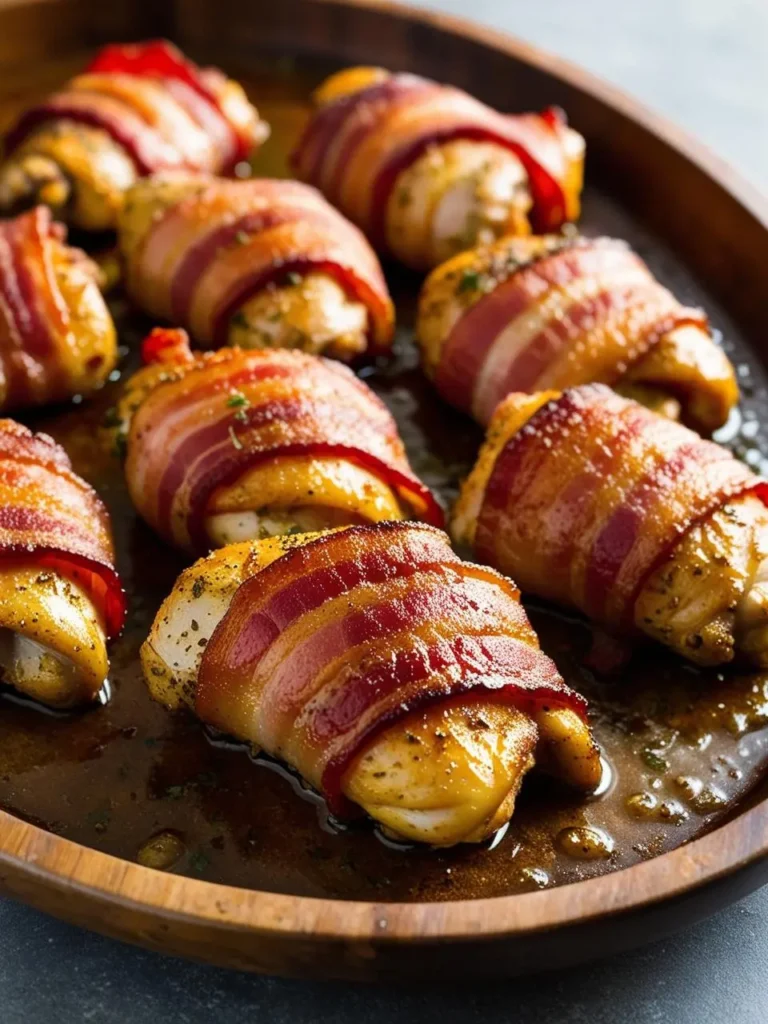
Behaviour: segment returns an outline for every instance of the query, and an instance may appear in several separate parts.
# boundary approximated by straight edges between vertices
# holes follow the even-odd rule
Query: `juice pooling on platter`
[[[178,167],[230,174],[237,163],[246,160],[269,132],[240,86],[215,68],[198,68],[170,43],[157,40],[144,43],[106,46],[85,70],[65,85],[62,90],[26,110],[5,138],[6,161],[0,166],[0,208],[6,213],[41,203],[52,207],[58,218],[86,231],[113,229],[125,192],[139,177],[163,168]]]
[[[613,632],[648,635],[700,665],[720,665],[739,657],[765,668],[768,664],[768,485],[724,448],[596,383],[560,392],[508,396],[493,415],[479,459],[464,485],[452,518],[453,539],[470,545],[479,559],[513,575],[524,591],[579,610]]]
[[[168,707],[189,706],[203,721],[286,762],[323,795],[338,816],[360,807],[397,837],[440,846],[483,840],[510,819],[524,774],[535,764],[579,788],[594,789],[601,776],[600,759],[586,720],[586,701],[565,685],[554,664],[540,650],[513,583],[492,571],[459,560],[444,533],[423,524],[391,523],[233,545],[216,552],[183,573],[159,613],[141,653],[146,679],[153,696]],[[189,644],[190,628],[199,642]]]
[[[412,473],[393,418],[379,398],[344,365],[304,353],[279,350],[249,351],[229,347],[213,353],[191,353],[184,332],[158,329],[145,342],[146,367],[129,380],[118,413],[127,446],[126,477],[133,502],[146,521],[171,544],[198,553],[235,541],[350,524],[415,517],[440,525],[443,513],[432,494]]]
[[[374,245],[416,270],[427,270],[461,250],[506,234],[553,231],[578,217],[584,158],[584,139],[567,126],[563,112],[551,108],[539,114],[507,114],[497,112],[461,90],[410,74],[395,74],[380,68],[355,67],[332,76],[314,93],[314,111],[292,157],[297,176],[319,187],[329,200],[364,230]]]

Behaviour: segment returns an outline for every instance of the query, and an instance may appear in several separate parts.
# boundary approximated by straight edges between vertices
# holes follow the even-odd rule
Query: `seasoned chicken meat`
[[[89,395],[103,384],[116,362],[117,344],[115,327],[99,288],[98,269],[82,252],[67,245],[63,226],[52,223],[49,211],[43,207],[38,208],[0,225],[0,409],[12,410],[64,401],[76,395]]]
[[[382,587],[399,596],[393,610],[420,586],[453,586],[453,611],[444,610],[454,644],[459,642],[451,631],[473,631],[477,613],[463,603],[464,589],[481,594],[484,587],[462,581],[462,565],[443,540],[444,557],[456,575],[452,584],[434,565],[432,552],[418,552],[424,528],[404,526],[393,534],[391,525],[378,537],[374,527],[346,539],[347,530],[237,544],[218,550],[184,572],[161,608],[141,653],[145,676],[153,697],[171,709],[186,704],[203,719],[291,763],[336,806],[351,802],[368,812],[393,837],[440,846],[482,841],[509,820],[524,775],[537,763],[574,786],[588,790],[600,782],[600,760],[582,711],[560,682],[545,700],[503,699],[479,682],[470,692],[451,694],[420,707],[416,689],[408,700],[414,706],[381,729],[373,729],[346,745],[341,769],[311,755],[311,723],[305,723],[303,676],[352,607],[362,615],[386,615]],[[232,679],[223,650],[237,633],[240,645],[248,642],[237,617],[242,587],[258,587],[258,575],[271,566],[272,574],[263,576],[264,587],[283,568],[276,563],[309,544],[300,571],[309,577],[332,558],[351,589],[329,592],[321,610],[311,613],[315,590],[299,598],[299,583],[288,584],[311,618],[293,623],[281,618],[285,641],[279,635],[264,652],[258,668],[252,659],[246,679]],[[511,635],[518,631],[529,651],[525,661],[529,676],[551,671],[519,606],[511,598],[498,627]],[[365,566],[379,543],[385,546],[394,583],[364,583]],[[353,661],[377,658],[373,636],[357,648],[352,637],[354,615],[343,628]],[[341,568],[342,551],[351,541],[363,559],[356,571]],[[347,687],[352,701],[356,677],[342,670],[335,687]],[[295,724],[279,726],[267,707],[283,708]],[[406,633],[391,633],[393,649],[409,648],[412,641]],[[210,682],[203,661],[210,646],[217,679]],[[499,650],[494,669],[502,686],[506,663]],[[284,642],[297,661],[280,668]],[[386,674],[394,688],[399,664],[396,656]],[[394,714],[381,707],[371,711],[384,722]],[[409,626],[420,633],[427,628],[415,614]],[[426,543],[435,544],[441,535],[430,530]],[[339,741],[331,734],[325,740],[334,750]],[[330,777],[339,770],[338,794]],[[300,703],[295,712],[287,712],[291,699]],[[360,718],[368,715],[363,703],[359,705]],[[407,573],[398,555],[412,565]],[[427,678],[417,688],[433,686]]]
[[[0,682],[52,707],[63,708],[97,699],[108,674],[107,641],[121,630],[125,609],[124,598],[114,566],[108,512],[91,488],[73,472],[67,455],[48,435],[35,434],[13,420],[0,420]]]
[[[5,160],[0,166],[0,209],[9,215],[39,204],[49,206],[58,219],[83,230],[97,232],[113,229],[127,190],[143,175],[165,168],[182,167],[217,173],[231,173],[269,133],[239,84],[212,68],[198,68],[168,42],[157,40],[139,44],[108,46],[96,56],[84,73],[69,81],[61,90],[25,111],[5,139]]]
[[[532,225],[541,230],[554,230],[578,216],[584,156],[584,139],[566,125],[562,113],[551,109],[538,114],[502,115],[459,90],[412,75],[391,73],[379,68],[354,67],[330,76],[313,95],[315,110],[293,157],[298,176],[318,186],[336,206],[362,227],[374,243],[414,269],[426,271],[459,251],[510,234],[529,235]]]
[[[117,412],[118,430],[127,448],[126,474],[132,499],[145,519],[173,544],[199,553],[231,542],[346,525],[414,517],[440,524],[443,515],[432,494],[411,472],[393,417],[372,391],[341,364],[302,353],[279,350],[246,351],[229,347],[213,353],[192,353],[182,331],[155,330],[144,345],[146,366],[128,381]]]
[[[646,634],[701,666],[721,665],[739,659],[765,668],[768,660],[768,487],[726,450],[610,391],[601,384],[566,391],[508,396],[492,418],[483,450],[463,489],[452,516],[452,534],[457,542],[469,545],[477,556],[518,579],[524,590],[579,609],[612,632]]]
[[[437,268],[425,282],[420,297],[416,330],[425,371],[445,399],[486,425],[499,402],[510,392],[535,392],[601,381],[663,414],[710,432],[723,424],[739,397],[734,369],[724,351],[715,342],[703,312],[685,307],[655,279],[641,259],[622,242],[608,238],[590,239],[549,236],[507,239],[463,253]]]
[[[126,269],[126,285],[134,301],[150,315],[188,327],[199,343],[256,348],[290,348],[350,361],[371,348],[383,350],[390,344],[393,320],[392,306],[378,261],[360,232],[331,208],[316,191],[296,182],[256,179],[235,182],[187,172],[171,172],[140,180],[128,193],[118,223],[120,247]]]

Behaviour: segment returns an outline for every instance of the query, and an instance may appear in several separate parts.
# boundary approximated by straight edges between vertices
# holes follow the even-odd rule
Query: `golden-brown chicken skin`
[[[240,86],[213,68],[198,69],[168,42],[156,40],[141,44],[117,45],[103,49],[85,72],[64,85],[60,91],[25,111],[6,139],[6,158],[0,166],[0,210],[10,215],[40,204],[48,206],[58,219],[74,227],[94,233],[113,229],[127,190],[143,175],[165,167],[182,166],[219,173],[230,173],[238,159],[243,160],[269,133]]]
[[[459,136],[432,142],[396,174],[386,197],[380,241],[394,257],[416,270],[426,271],[464,249],[507,235],[528,235],[536,210],[529,174],[522,159],[508,146],[490,137],[467,138]],[[358,96],[362,105],[370,93],[372,110],[380,97],[373,98],[373,88],[403,89],[403,101],[414,80],[406,76],[398,76],[376,67],[352,67],[329,77],[313,94],[314,107],[320,112],[336,103]],[[560,221],[577,219],[583,174],[584,139],[562,123],[547,144],[558,147],[564,206]],[[368,231],[361,203],[351,196],[367,188],[366,169],[355,168],[356,182],[337,191],[324,175],[308,170],[308,179],[322,188],[336,204]],[[416,94],[412,100],[414,120],[425,119],[424,131],[429,132],[430,117],[429,100]],[[399,140],[383,125],[373,160],[378,161],[390,137],[394,148]],[[471,121],[481,110],[493,117],[498,116],[479,105],[464,117]],[[476,102],[454,90],[454,103]],[[333,159],[335,140],[326,140],[329,159]],[[363,112],[350,114],[350,120],[363,121]],[[297,165],[303,169],[301,144],[297,154]],[[418,140],[408,135],[406,148]],[[424,81],[425,87],[440,88]],[[537,115],[529,115],[532,123]]]
[[[124,597],[115,568],[108,512],[94,491],[74,473],[65,451],[45,434],[36,434],[11,419],[0,419],[0,681],[51,707],[69,707],[97,699],[108,675],[107,640],[120,633],[125,613]]]
[[[126,191],[137,180],[138,172],[135,164],[123,147],[103,129],[64,119],[41,124],[0,168],[0,209],[13,212],[41,203],[51,208],[55,215],[75,227],[88,232],[102,232],[113,228]]]
[[[0,245],[3,253],[4,271],[0,292],[0,408],[13,410],[63,401],[77,395],[89,395],[100,387],[114,367],[117,357],[117,339],[114,324],[99,287],[99,268],[80,251],[66,245],[63,227],[52,223],[48,209],[39,207],[0,225]]]
[[[740,660],[762,667],[768,666],[768,510],[760,498],[747,490],[723,501],[692,525],[644,580],[632,607],[632,621],[636,630],[664,644],[698,665],[713,666]],[[494,417],[478,461],[462,487],[461,495],[452,513],[451,532],[456,541],[476,549],[485,499],[499,459],[508,444],[540,410],[557,399],[557,392],[543,392],[536,395],[509,395]],[[693,435],[686,431],[683,442]]]
[[[481,841],[510,819],[523,777],[536,761],[548,763],[548,770],[579,788],[592,789],[600,782],[600,763],[589,731],[576,713],[567,709],[544,711],[534,716],[483,698],[455,699],[409,715],[381,732],[361,750],[347,770],[342,783],[344,795],[367,811],[392,837],[441,846]],[[225,615],[238,585],[290,550],[315,539],[315,534],[237,544],[218,550],[184,572],[161,608],[141,652],[146,681],[154,698],[171,709],[186,705],[194,710],[197,681],[203,647]],[[193,633],[197,643],[188,643]]]
[[[407,511],[390,487],[374,473],[343,458],[330,456],[291,456],[273,458],[247,471],[232,483],[216,488],[210,498],[206,519],[206,530],[212,546],[219,547],[243,541],[326,528],[359,522],[393,520],[407,517]],[[124,444],[128,436],[133,415],[155,387],[174,379],[173,366],[168,363],[156,363],[144,367],[127,381],[116,411],[114,431]]]
[[[132,498],[146,520],[177,546],[198,551],[239,541],[339,526],[413,517],[441,523],[443,515],[432,494],[411,472],[394,419],[378,397],[342,365],[303,353],[278,350],[256,351],[228,348],[209,353],[192,353],[184,332],[158,329],[144,343],[148,364],[127,381],[115,414],[115,431],[127,449],[126,474]],[[175,490],[157,485],[169,474],[176,478]]]
[[[586,240],[551,235],[506,239],[459,254],[436,269],[425,282],[420,297],[416,330],[425,371],[446,399],[485,424],[500,400],[511,391],[533,392],[597,381],[610,382],[618,391],[669,417],[683,420],[708,434],[724,423],[739,396],[734,368],[722,348],[715,343],[704,314],[684,307],[654,279],[640,259],[624,243],[608,239]]]
[[[763,668],[768,666],[768,511],[762,501],[752,495],[729,501],[688,533],[669,557],[648,580],[638,598],[635,608],[635,623],[647,634],[671,647],[692,661],[705,666],[721,664],[740,658]]]
[[[93,700],[101,690],[108,673],[107,645],[104,622],[90,598],[77,583],[55,572],[22,561],[0,566],[0,680],[29,697],[54,708],[66,708]]]
[[[226,343],[243,348],[290,348],[349,361],[364,352],[368,344],[369,316],[366,306],[348,295],[330,273],[311,270],[305,273],[292,273],[260,290],[234,310],[229,319]],[[179,202],[210,187],[210,182],[181,174],[156,177],[140,181],[129,193],[118,220],[120,243],[125,262],[129,265],[135,260],[154,223]]]

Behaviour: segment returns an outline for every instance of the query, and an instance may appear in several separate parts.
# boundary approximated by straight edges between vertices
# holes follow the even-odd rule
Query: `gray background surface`
[[[663,943],[587,967],[550,976],[459,989],[449,986],[379,990],[343,984],[311,984],[254,977],[178,961],[126,947],[49,919],[28,909],[0,900],[0,1024],[99,1022],[142,1024],[146,1022],[268,1022],[272,1024],[375,1024],[398,1021],[402,1024],[531,1022],[569,1024],[668,1024],[764,1024],[768,1019],[768,888],[705,923]],[[513,32],[577,62],[620,85],[696,134],[768,192],[768,0],[422,0],[422,6],[464,14]]]

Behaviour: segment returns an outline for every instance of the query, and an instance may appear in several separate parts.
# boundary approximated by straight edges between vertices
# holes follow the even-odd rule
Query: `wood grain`
[[[768,802],[762,802],[702,839],[628,870],[559,889],[493,900],[421,904],[379,904],[309,899],[238,889],[159,873],[76,845],[0,812],[0,888],[51,913],[105,933],[160,950],[238,967],[287,974],[371,979],[488,976],[558,966],[618,950],[690,923],[763,883],[768,875]],[[0,7],[0,70],[6,81],[47,82],[55,61],[66,62],[75,51],[112,39],[168,33],[200,58],[242,62],[259,50],[319,54],[419,71],[467,87],[494,105],[516,109],[560,102],[587,138],[591,175],[676,249],[752,339],[758,354],[766,360],[761,331],[768,320],[768,294],[762,277],[768,261],[768,208],[765,202],[703,148],[617,91],[577,69],[524,44],[444,16],[420,14],[375,0],[280,0],[279,4],[245,5],[239,0],[180,0],[150,5],[89,0],[33,0]]]
[[[503,898],[436,904],[381,904],[310,899],[232,888],[156,872],[73,844],[0,812],[0,887],[7,893],[69,921],[164,952],[180,954],[227,966],[291,975],[367,979],[420,978],[445,976],[485,977],[554,968],[614,952],[666,934],[691,923],[751,891],[768,878],[768,809],[763,803],[730,824],[683,848],[622,872],[554,890]]]

